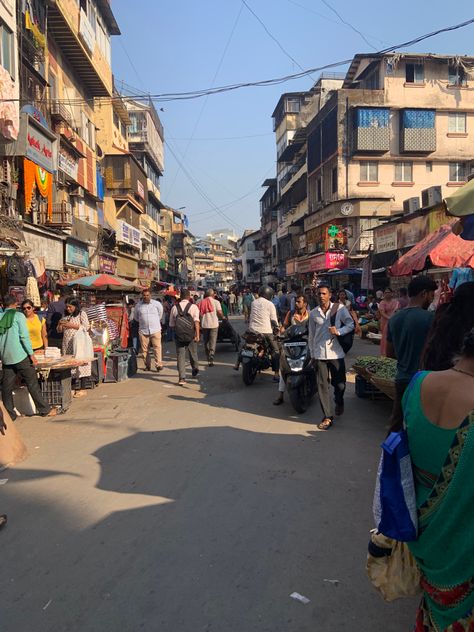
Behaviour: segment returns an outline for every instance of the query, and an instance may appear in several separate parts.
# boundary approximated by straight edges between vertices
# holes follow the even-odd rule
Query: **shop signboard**
[[[134,247],[140,250],[141,248],[141,234],[139,229],[135,228],[129,224],[122,220],[117,220],[117,229],[116,238],[118,242],[124,243]]]
[[[139,196],[143,199],[145,199],[145,190],[143,185],[141,181],[139,180],[137,180],[137,192]]]
[[[311,258],[310,263],[310,271],[315,272],[325,270],[329,270],[337,268],[341,268],[346,267],[346,257],[344,253],[338,252],[326,252],[318,254]]]
[[[78,171],[79,161],[69,152],[65,148],[61,146],[58,153],[58,168],[62,170],[66,175],[70,176],[73,180],[77,181],[78,175]]]
[[[428,216],[424,215],[425,216],[419,216],[404,222],[398,224],[397,237],[397,248],[400,249],[412,246],[416,244],[424,238],[428,233]]]
[[[81,244],[68,241],[66,244],[66,259],[65,264],[74,267],[89,268],[89,253],[87,245],[81,245]]]
[[[375,245],[375,251],[377,254],[392,251],[398,249],[398,242],[397,237],[398,231],[398,227],[395,223],[394,225],[388,225],[379,227],[374,231]]]
[[[445,208],[443,203],[443,205],[435,208],[431,210],[428,216],[428,221],[429,233],[437,231],[440,227],[447,224],[452,224],[458,220],[452,216],[447,215]]]
[[[306,234],[304,234],[299,236],[299,249],[302,250],[306,248]]]
[[[116,258],[108,255],[99,254],[99,270],[101,273],[112,274],[116,274],[117,266],[117,262]]]
[[[25,222],[23,230],[23,234],[27,245],[31,252],[35,253],[35,257],[44,257],[45,270],[62,271],[64,266],[64,252],[63,244],[64,240],[59,238],[55,239],[53,236],[40,234],[34,226],[30,226]]]
[[[138,261],[132,258],[128,258],[123,256],[119,256],[117,262],[117,274],[123,277],[132,279],[136,279],[138,275]]]
[[[33,162],[49,172],[53,172],[54,168],[53,161],[53,144],[51,139],[45,134],[38,127],[32,123],[32,119],[28,116],[27,120],[26,139],[25,156]]]
[[[296,263],[294,259],[293,259],[286,261],[286,275],[289,276],[293,275],[296,271]]]
[[[138,279],[143,280],[151,281],[154,277],[154,271],[152,267],[150,266],[138,265]]]
[[[302,274],[311,272],[311,264],[312,260],[313,259],[309,258],[307,259],[299,260],[297,263],[297,269],[298,273],[302,273]]]

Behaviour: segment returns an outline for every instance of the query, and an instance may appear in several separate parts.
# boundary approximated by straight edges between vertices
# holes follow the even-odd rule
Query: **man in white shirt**
[[[354,322],[347,308],[341,304],[331,304],[331,292],[328,286],[320,285],[317,290],[319,305],[310,312],[308,341],[311,356],[315,365],[319,398],[324,417],[318,428],[324,430],[330,429],[334,419],[334,409],[329,390],[330,382],[334,388],[335,408],[335,415],[341,415],[344,410],[344,394],[346,382],[345,355],[337,337],[347,334],[354,330]],[[333,319],[334,325],[330,324]]]
[[[162,358],[161,333],[161,322],[163,314],[163,307],[160,302],[151,298],[151,294],[149,288],[142,291],[142,299],[135,307],[134,318],[138,323],[138,329],[141,346],[145,363],[145,371],[151,371],[151,358],[149,352],[150,342],[152,347],[155,361],[156,370],[159,372],[163,369]]]
[[[252,302],[251,306],[249,323],[248,327],[251,332],[262,334],[266,339],[272,350],[272,368],[274,372],[274,381],[279,381],[279,349],[278,344],[274,338],[273,331],[278,329],[278,318],[275,306],[272,302],[273,290],[268,286],[263,286],[259,288],[258,297]]]
[[[213,367],[216,348],[219,324],[219,320],[224,318],[220,302],[214,298],[214,289],[207,289],[204,298],[199,304],[199,310],[201,318],[201,328],[204,345],[209,367]]]
[[[235,314],[236,296],[234,292],[232,290],[229,294],[229,304],[230,312],[233,316]]]

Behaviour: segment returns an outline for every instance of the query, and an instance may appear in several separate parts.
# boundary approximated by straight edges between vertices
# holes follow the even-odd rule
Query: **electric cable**
[[[360,36],[367,45],[374,50],[377,50],[368,40],[362,32],[349,22],[343,18],[337,10],[325,0],[321,0],[325,6],[331,10],[339,19],[343,23]]]

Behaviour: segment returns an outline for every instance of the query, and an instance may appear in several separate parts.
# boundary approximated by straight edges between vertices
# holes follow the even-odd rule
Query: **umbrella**
[[[81,277],[67,283],[68,286],[77,286],[86,289],[94,289],[109,290],[126,291],[141,290],[140,286],[135,283],[123,278],[117,276],[106,274],[97,274],[88,276]]]

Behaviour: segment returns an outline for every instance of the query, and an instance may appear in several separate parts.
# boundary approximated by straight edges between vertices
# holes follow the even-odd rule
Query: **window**
[[[466,113],[462,112],[449,112],[448,115],[448,133],[466,133]]]
[[[6,69],[13,78],[15,74],[15,68],[13,48],[14,44],[13,34],[4,23],[0,21],[0,64]]]
[[[120,130],[121,134],[125,139],[127,135],[127,129],[125,124],[121,121],[120,124]]]
[[[458,65],[454,65],[450,64],[448,72],[449,73],[448,80],[449,85],[458,86],[464,86],[467,84],[467,80],[465,71],[463,67]]]
[[[120,125],[119,117],[117,113],[114,110],[113,115],[113,123],[116,128],[119,129]]]
[[[332,193],[337,193],[338,189],[338,171],[337,167],[336,167],[332,169]]]
[[[395,162],[395,182],[413,182],[413,162]]]
[[[432,161],[427,161],[426,164],[426,171],[427,173],[431,173],[433,170],[433,165]]]
[[[378,182],[378,163],[375,161],[360,161],[360,182]]]
[[[465,162],[450,162],[449,165],[449,182],[465,182],[467,178],[467,166]]]
[[[291,113],[299,113],[300,111],[300,102],[299,98],[287,98],[286,105],[286,112]]]
[[[424,84],[424,67],[422,64],[408,63],[406,65],[406,83]]]

